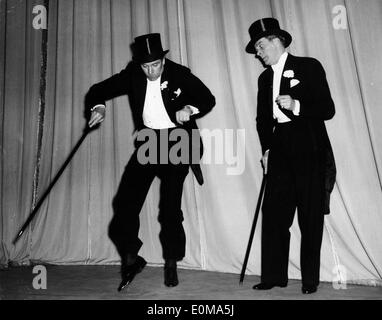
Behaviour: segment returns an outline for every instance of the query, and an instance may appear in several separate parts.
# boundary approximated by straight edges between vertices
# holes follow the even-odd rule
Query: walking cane
[[[244,278],[247,265],[250,252],[254,235],[256,227],[258,217],[261,206],[263,195],[265,189],[266,181],[266,173],[264,173],[263,176],[259,195],[257,204],[254,218],[252,226],[248,243],[246,252],[245,257],[241,271],[239,284],[242,284]]]
[[[78,149],[89,133],[89,132],[93,130],[87,126],[86,126],[81,137],[80,138],[64,163],[48,187],[39,200],[31,213],[26,221],[13,241],[14,246],[16,243],[20,238],[30,223],[36,215],[43,202],[50,192],[55,184],[58,180],[71,160]]]

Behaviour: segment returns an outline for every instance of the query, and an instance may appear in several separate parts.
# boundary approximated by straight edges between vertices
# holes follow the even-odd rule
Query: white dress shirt
[[[287,57],[288,57],[288,53],[284,52],[280,57],[279,62],[278,60],[277,64],[271,66],[273,70],[274,74],[273,79],[273,115],[275,119],[277,119],[278,123],[283,123],[291,121],[291,119],[284,114],[279,108],[279,107],[276,102],[276,98],[279,96],[281,80],[282,75]],[[294,111],[292,112],[296,115],[299,115],[300,104],[298,100],[295,100],[296,106]]]
[[[144,106],[143,113],[143,121],[145,126],[154,129],[164,129],[176,127],[176,126],[170,119],[163,102],[160,85],[161,84],[161,80],[160,76],[157,80],[151,81],[147,79],[147,87]]]

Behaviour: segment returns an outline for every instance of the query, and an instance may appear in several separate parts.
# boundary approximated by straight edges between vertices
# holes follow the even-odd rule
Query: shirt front
[[[276,98],[279,96],[280,88],[282,73],[284,69],[285,63],[288,56],[288,52],[284,52],[280,57],[279,62],[278,60],[277,64],[271,66],[273,70],[274,74],[273,79],[273,115],[276,120],[280,123],[284,123],[292,120],[284,114],[279,108],[279,107],[276,102]]]
[[[143,113],[143,121],[145,126],[154,129],[164,129],[177,127],[171,120],[164,105],[161,93],[160,83],[162,82],[160,76],[157,80],[153,81],[147,80],[147,86],[144,106]]]

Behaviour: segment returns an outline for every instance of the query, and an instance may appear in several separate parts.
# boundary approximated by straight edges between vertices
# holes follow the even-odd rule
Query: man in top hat
[[[157,175],[161,180],[159,214],[158,219],[161,225],[160,238],[165,262],[164,273],[164,284],[170,288],[178,284],[177,269],[177,261],[182,260],[185,255],[185,233],[182,225],[183,217],[181,206],[181,201],[184,181],[191,167],[199,184],[204,183],[199,163],[202,152],[200,136],[195,139],[195,133],[199,133],[195,120],[209,112],[215,106],[215,99],[208,88],[187,68],[173,62],[165,57],[169,50],[163,50],[159,33],[153,33],[136,37],[132,46],[133,58],[124,70],[103,81],[92,86],[86,96],[85,103],[90,113],[89,127],[93,127],[102,122],[105,116],[105,101],[126,94],[129,98],[135,128],[138,132],[136,148],[125,169],[116,195],[113,200],[114,215],[109,227],[109,235],[116,247],[121,258],[121,268],[122,282],[117,290],[122,291],[146,265],[146,261],[137,254],[143,242],[138,238],[139,228],[139,215],[152,181]],[[170,154],[171,148],[185,135],[187,141],[181,141],[186,148],[180,150],[189,154],[182,161]],[[150,154],[149,162],[146,155]]]
[[[289,229],[292,225],[296,208],[298,213],[298,222],[301,233],[300,263],[302,280],[302,292],[306,294],[316,292],[319,283],[320,263],[320,253],[323,231],[324,215],[329,213],[329,197],[334,185],[336,172],[333,154],[324,121],[331,119],[335,113],[335,107],[330,92],[323,67],[316,59],[305,57],[296,57],[286,51],[292,40],[291,34],[280,28],[278,21],[273,18],[265,18],[256,21],[249,27],[250,41],[246,47],[247,52],[255,55],[267,69],[258,78],[257,118],[256,116],[257,128],[263,154],[262,164],[267,176],[267,183],[262,207],[263,217],[262,223],[261,270],[261,282],[252,288],[259,290],[265,290],[277,287],[287,287],[290,235]]]

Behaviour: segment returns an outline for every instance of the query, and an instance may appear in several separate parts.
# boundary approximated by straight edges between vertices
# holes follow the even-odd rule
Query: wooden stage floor
[[[258,276],[246,276],[243,284],[239,286],[239,275],[233,274],[183,269],[178,268],[179,286],[172,288],[167,288],[163,283],[163,266],[147,266],[136,278],[127,290],[121,293],[116,290],[120,280],[119,269],[118,265],[96,266],[83,265],[79,266],[63,266],[47,265],[46,270],[46,289],[34,289],[33,282],[36,276],[41,276],[41,273],[33,273],[33,267],[13,267],[0,271],[0,300],[382,300],[382,287],[361,286],[348,284],[345,289],[334,289],[332,283],[321,283],[316,294],[306,295],[301,294],[301,282],[297,280],[290,280],[287,288],[276,288],[266,291],[253,291],[252,286],[260,281]]]

